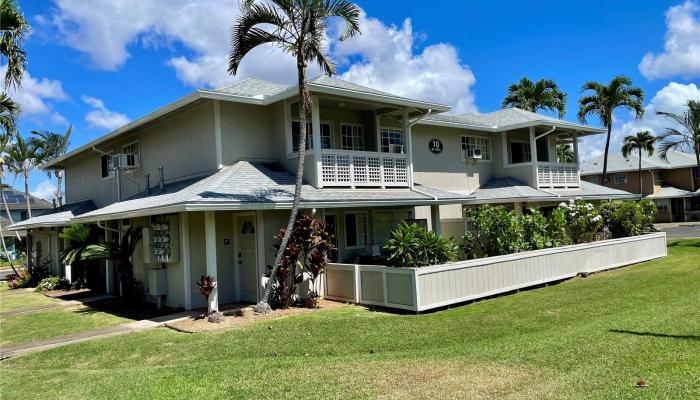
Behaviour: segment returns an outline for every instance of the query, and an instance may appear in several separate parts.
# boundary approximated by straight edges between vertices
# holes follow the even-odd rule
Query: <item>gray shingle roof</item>
[[[278,208],[289,208],[293,199],[295,176],[276,164],[258,163],[240,161],[234,165],[225,167],[213,174],[203,178],[189,180],[166,185],[162,192],[157,189],[152,189],[151,194],[143,193],[127,200],[81,215],[77,220],[92,221],[102,219],[118,218],[125,215],[149,215],[170,207],[174,211],[205,209],[256,209],[273,207]],[[388,204],[401,204],[405,205],[456,202],[467,199],[467,196],[422,186],[416,191],[407,188],[395,189],[317,189],[306,183],[302,189],[302,205],[308,207],[339,206],[360,206]]]
[[[539,190],[528,185],[512,177],[507,176],[505,177],[495,177],[491,179],[473,193],[475,203],[504,202],[531,200],[548,200],[557,201],[562,199],[566,199],[580,197],[586,199],[631,198],[636,197],[633,194],[619,190],[605,187],[588,182],[581,181],[581,187],[577,189],[565,189]]]
[[[646,154],[642,155],[642,170],[685,168],[697,166],[695,158],[692,154],[670,150],[668,153],[668,160],[662,160],[659,156],[657,151],[651,158]],[[626,158],[618,153],[612,153],[608,155],[608,172],[619,172],[634,171],[638,170],[639,164],[639,158],[637,154],[631,154]],[[602,174],[603,164],[603,155],[581,163],[581,174],[585,175]]]
[[[38,227],[42,227],[63,226],[69,224],[73,218],[93,210],[96,208],[93,202],[89,200],[64,205],[53,212],[33,217],[9,226],[8,230],[21,230]]]
[[[287,86],[264,80],[255,78],[248,78],[246,79],[227,86],[216,89],[213,91],[220,93],[252,98],[261,99],[267,96],[273,96],[282,92],[288,88]]]
[[[659,191],[653,194],[645,196],[645,198],[650,199],[657,199],[678,198],[700,196],[700,188],[698,191],[694,192],[670,186],[662,186]]]

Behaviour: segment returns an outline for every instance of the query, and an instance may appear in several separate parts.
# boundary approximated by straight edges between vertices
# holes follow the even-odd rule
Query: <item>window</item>
[[[615,174],[615,176],[614,180],[615,184],[626,184],[627,182],[627,177],[626,173],[617,173],[619,174]]]
[[[531,147],[529,142],[521,141],[514,141],[514,140],[510,142],[511,156],[511,164],[515,164],[522,163],[531,162],[532,158],[531,151]]]
[[[100,156],[100,158],[101,178],[106,179],[110,178],[114,176],[114,171],[111,167],[111,156],[107,154],[104,154]]]
[[[140,150],[139,141],[123,146],[122,153],[127,155],[127,164],[131,166],[139,166],[139,160]]]
[[[390,153],[404,153],[403,144],[403,134],[401,130],[393,128],[380,128],[380,134],[381,152]]]
[[[662,181],[662,178],[660,170],[654,170],[653,173],[655,181]]]
[[[349,213],[345,214],[345,237],[346,247],[350,248],[355,247],[362,247],[368,245],[368,228],[367,213],[361,212],[356,213]]]
[[[462,160],[466,160],[474,156],[474,150],[481,150],[482,160],[491,160],[491,151],[490,139],[486,138],[467,136],[461,136],[462,154]]]
[[[656,202],[656,206],[659,213],[668,213],[668,207],[669,205],[667,200],[659,200]]]
[[[321,149],[328,149],[332,148],[331,141],[331,127],[329,123],[321,123]],[[300,135],[300,121],[292,121],[292,151],[295,152],[299,151]],[[307,137],[306,150],[313,148],[313,141],[312,126],[311,122],[307,122]]]
[[[364,150],[364,131],[363,126],[357,125],[341,124],[341,150],[349,150],[360,151]]]

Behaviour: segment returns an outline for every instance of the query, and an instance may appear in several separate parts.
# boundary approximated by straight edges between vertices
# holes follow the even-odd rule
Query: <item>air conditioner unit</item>
[[[135,154],[116,154],[111,157],[111,165],[112,169],[123,169],[121,170],[135,169],[139,168],[139,156]]]
[[[474,149],[470,152],[472,153],[470,157],[470,158],[475,159],[482,159],[482,151],[479,149]]]
[[[399,154],[403,154],[404,152],[404,146],[400,144],[391,144],[389,147],[389,151],[390,153]]]

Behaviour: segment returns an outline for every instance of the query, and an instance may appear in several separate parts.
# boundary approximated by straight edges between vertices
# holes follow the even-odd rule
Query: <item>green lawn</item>
[[[88,307],[76,306],[29,314],[5,317],[0,318],[0,346],[15,345],[24,342],[45,339],[109,326],[132,321],[106,313],[93,310]]]
[[[0,391],[4,398],[137,399],[202,398],[323,398],[352,399],[356,398],[613,399],[686,399],[700,397],[700,240],[673,241],[668,258],[543,288],[419,316],[370,311],[357,307],[333,309],[266,322],[215,334],[182,334],[165,328],[146,332],[82,343],[6,360],[0,363]],[[650,387],[637,390],[633,384],[643,377]]]
[[[34,292],[26,292],[11,290],[0,290],[0,311],[4,312],[14,310],[55,303],[61,302],[61,300],[44,296],[43,294]],[[1,286],[7,288],[6,283]]]

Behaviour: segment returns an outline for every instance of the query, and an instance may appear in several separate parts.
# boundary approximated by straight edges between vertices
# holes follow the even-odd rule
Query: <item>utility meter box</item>
[[[179,219],[177,215],[153,216],[149,228],[144,228],[142,232],[142,238],[144,249],[144,262],[149,263],[178,263],[180,259],[179,232]]]
[[[149,270],[149,286],[148,290],[150,295],[156,296],[165,295],[167,294],[167,269],[163,268],[164,269],[153,269]]]

